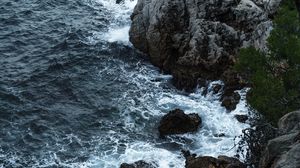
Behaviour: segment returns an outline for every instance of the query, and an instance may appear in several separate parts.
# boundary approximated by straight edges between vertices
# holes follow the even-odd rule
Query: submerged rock
[[[218,84],[213,85],[213,88],[212,89],[214,94],[216,94],[220,92],[222,88],[222,85]]]
[[[300,168],[300,111],[296,111],[287,114],[281,118],[278,124],[280,136],[270,140],[267,145],[265,150],[260,161],[259,167],[262,168]]]
[[[239,122],[244,123],[250,118],[246,115],[235,115],[235,117]]]
[[[182,134],[184,133],[197,131],[199,127],[201,124],[201,119],[198,114],[192,113],[194,114],[185,114],[182,110],[178,109],[174,109],[176,110],[171,111],[161,119],[158,129],[161,137],[162,136],[176,134]]]
[[[231,95],[226,95],[224,94],[221,99],[221,103],[222,101],[221,105],[225,107],[226,109],[231,111],[237,108],[236,107],[236,106],[239,102],[241,97],[240,97],[239,93],[235,92],[231,93]]]
[[[254,46],[263,50],[266,48],[266,40],[272,28],[272,21],[270,20],[279,5],[281,0],[272,0],[268,1],[256,0],[216,0],[212,1],[202,0],[187,1],[177,0],[139,0],[131,17],[132,23],[130,30],[130,40],[137,49],[149,55],[152,63],[163,70],[172,74],[174,78],[174,83],[177,87],[190,89],[195,87],[199,78],[206,79],[219,79],[224,72],[235,62],[235,57],[240,47],[245,46]]]
[[[223,73],[221,78],[224,82],[225,84],[223,92],[221,98],[222,106],[223,106],[228,110],[230,111],[235,110],[236,106],[239,102],[241,97],[240,96],[239,94],[234,91],[239,90],[249,85],[239,74],[231,70],[228,70]]]
[[[120,168],[155,168],[157,167],[152,164],[146,162],[142,160],[135,162],[131,164],[123,163],[121,164]]]
[[[124,0],[116,0],[116,4],[119,4],[124,3]]]

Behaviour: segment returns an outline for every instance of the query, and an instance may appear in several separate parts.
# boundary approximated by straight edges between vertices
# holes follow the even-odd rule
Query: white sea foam
[[[179,155],[178,153],[174,153],[164,149],[155,147],[151,144],[143,142],[135,142],[129,145],[128,145],[126,149],[124,154],[114,157],[114,155],[110,155],[106,156],[101,159],[99,158],[93,158],[94,166],[99,166],[103,168],[117,168],[123,163],[132,163],[136,161],[142,160],[146,160],[148,162],[161,168],[168,168],[173,167],[180,168],[184,168],[184,160],[183,156]]]
[[[102,135],[93,137],[88,141],[90,148],[82,152],[89,158],[85,161],[67,160],[61,160],[53,150],[48,154],[44,154],[45,160],[32,160],[36,163],[35,167],[50,167],[61,166],[73,168],[77,167],[84,168],[118,168],[122,162],[131,163],[140,160],[144,160],[158,165],[159,168],[170,168],[168,167],[180,168],[184,168],[184,159],[180,154],[180,149],[187,149],[199,155],[207,155],[212,156],[225,155],[232,156],[236,154],[236,148],[234,147],[235,137],[240,135],[244,129],[250,125],[239,123],[234,116],[236,114],[245,114],[249,111],[246,105],[245,98],[246,89],[241,91],[242,99],[233,112],[228,113],[219,101],[219,95],[215,95],[210,92],[204,97],[201,93],[201,87],[194,93],[189,94],[176,89],[170,84],[171,76],[160,74],[157,68],[147,63],[126,62],[115,58],[105,58],[106,62],[102,62],[104,68],[98,71],[98,78],[104,78],[111,77],[112,83],[125,88],[115,91],[121,94],[111,98],[118,111],[118,120],[104,121],[110,124],[99,127],[104,130]],[[192,133],[181,135],[171,136],[163,140],[158,138],[157,133],[157,125],[160,118],[170,110],[177,108],[183,109],[187,113],[197,113],[201,116],[203,125],[196,133]],[[4,153],[0,151],[0,157],[10,158],[9,162],[16,165],[20,159],[17,155]],[[71,133],[63,140],[70,143],[87,144]],[[60,143],[58,145],[62,152],[66,149]],[[169,144],[179,146],[169,148],[164,144]],[[226,135],[223,137],[215,136],[222,133]],[[218,83],[222,84],[219,80],[210,84]],[[99,117],[99,121],[105,120]],[[116,126],[116,122],[122,124]]]
[[[249,127],[249,124],[240,123],[235,119],[234,115],[239,114],[247,114],[249,110],[245,100],[247,89],[239,91],[242,98],[236,109],[229,113],[221,104],[219,100],[220,96],[210,92],[204,97],[200,88],[194,93],[188,94],[174,88],[170,83],[171,75],[161,75],[156,68],[147,64],[140,64],[132,65],[118,60],[114,60],[114,68],[109,68],[104,71],[102,70],[100,75],[109,74],[121,74],[115,79],[123,83],[127,83],[130,89],[124,92],[122,96],[115,99],[115,101],[121,111],[120,115],[123,116],[123,121],[125,125],[125,129],[131,132],[145,131],[145,128],[153,122],[158,123],[158,121],[153,121],[153,118],[159,118],[165,114],[170,110],[177,108],[183,109],[187,113],[197,113],[201,116],[203,125],[198,132],[187,134],[169,137],[167,142],[181,145],[182,148],[190,150],[199,155],[206,155],[216,157],[220,155],[235,156],[237,147],[233,145],[240,140],[236,137],[242,134],[242,130]],[[110,161],[111,155],[103,157],[103,163],[116,166],[123,162],[133,162],[142,159],[149,161],[155,161],[162,168],[169,167],[165,165],[176,163],[176,167],[180,168],[183,162],[178,150],[169,153],[166,149],[160,149],[154,146],[160,143],[155,140],[151,140],[151,143],[133,141],[127,144],[126,152],[122,154],[117,154],[117,159]],[[215,84],[222,84],[221,80],[210,83],[210,87]],[[191,143],[185,144],[181,141],[180,137],[189,141]],[[144,124],[139,124],[141,116],[143,119]],[[218,137],[219,134],[223,134],[226,136]],[[161,155],[171,155],[173,156],[164,157]],[[154,124],[153,130],[156,129]],[[145,148],[142,147],[144,144]]]
[[[130,16],[137,2],[137,0],[125,0],[119,4],[116,3],[116,0],[93,0],[93,3],[98,3],[104,6],[107,11],[105,12],[109,13],[106,17],[109,19],[110,23],[108,26],[108,29],[104,32],[92,32],[93,35],[89,37],[88,38],[89,43],[94,44],[98,42],[99,41],[104,41],[112,43],[113,42],[123,43],[125,45],[130,45],[129,38],[130,18]]]
[[[153,131],[143,134],[152,134],[151,137],[155,137],[155,132],[158,121],[157,120],[169,111],[178,108],[182,109],[187,113],[197,113],[201,116],[203,125],[198,132],[194,133],[168,137],[164,142],[179,144],[182,148],[190,150],[199,155],[203,155],[216,156],[220,155],[235,156],[237,147],[233,145],[240,139],[235,138],[242,134],[242,130],[249,127],[249,124],[240,123],[235,119],[234,115],[239,114],[247,114],[249,110],[246,103],[245,97],[247,90],[239,91],[242,97],[242,99],[235,110],[229,113],[221,105],[220,100],[220,95],[216,95],[210,92],[203,97],[201,87],[194,93],[189,94],[175,89],[170,83],[171,75],[163,75],[154,67],[148,64],[143,64],[139,63],[134,65],[115,59],[111,59],[111,65],[105,65],[105,67],[114,67],[112,68],[106,68],[99,71],[99,79],[108,75],[120,74],[113,79],[121,83],[125,83],[128,90],[124,92],[121,96],[113,98],[113,100],[120,111],[120,115],[123,119],[123,129],[132,133],[138,132]],[[122,162],[131,163],[140,160],[156,163],[161,168],[167,168],[169,167],[184,168],[184,159],[180,154],[180,150],[171,151],[162,148],[158,148],[159,140],[152,139],[143,141],[134,139],[128,135],[124,134],[120,136],[115,136],[122,133],[110,129],[104,137],[99,138],[95,138],[99,146],[110,144],[119,144],[121,139],[126,139],[124,152],[118,151],[117,145],[113,146],[111,150],[101,151],[99,155],[92,155],[88,162],[86,162],[87,167],[117,168]],[[114,0],[93,0],[103,5],[111,15],[111,22],[106,32],[102,33],[95,32],[91,40],[103,40],[109,42],[119,42],[128,45],[128,33],[130,21],[129,17],[137,1],[125,0],[123,4],[116,4]],[[210,90],[213,84],[222,84],[221,80],[210,83]],[[186,139],[189,143],[185,144],[181,139]],[[220,133],[226,136],[219,137]],[[98,149],[95,145],[95,150],[102,150]]]
[[[123,42],[125,44],[129,43],[128,42],[129,36],[128,31],[129,33],[129,28],[131,27],[127,26],[124,26],[126,27],[116,28],[110,29],[104,36],[105,40],[106,38],[108,42]]]

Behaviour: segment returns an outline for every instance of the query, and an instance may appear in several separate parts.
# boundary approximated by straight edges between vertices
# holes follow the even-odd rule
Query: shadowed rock
[[[224,156],[220,156],[217,158],[212,157],[208,156],[204,156],[196,157],[191,156],[186,158],[186,163],[185,167],[188,168],[246,168],[246,165],[239,161],[238,159],[230,157]]]
[[[176,110],[171,111],[161,119],[159,127],[159,132],[161,136],[176,134],[182,134],[184,133],[197,131],[199,127],[201,124],[201,119],[198,114],[185,114],[182,110],[178,109],[174,109]]]
[[[280,119],[278,124],[279,128],[279,132],[281,135],[269,141],[264,152],[260,161],[259,167],[262,168],[300,168],[300,111],[295,111],[290,113],[289,113],[284,116]]]
[[[224,94],[221,100],[222,101],[221,105],[225,107],[227,110],[231,111],[235,109],[236,109],[236,105],[238,104],[241,97],[240,97],[239,93],[234,92],[229,95],[226,95]]]
[[[124,3],[124,0],[116,0],[116,4]]]
[[[239,122],[244,123],[248,120],[249,117],[246,115],[235,115],[235,117]]]
[[[256,0],[213,0],[215,1],[199,0],[190,1],[182,0],[139,0],[131,17],[132,23],[130,30],[130,40],[137,49],[149,55],[152,63],[163,70],[172,74],[174,78],[174,83],[178,88],[193,89],[197,84],[199,78],[212,80],[219,79],[222,75],[235,61],[235,57],[240,47],[249,46],[254,46],[263,50],[266,50],[266,40],[272,28],[272,23],[271,19],[280,3],[280,0],[272,0],[268,1]]]
[[[152,164],[146,162],[142,160],[135,162],[131,164],[123,163],[121,164],[120,168],[155,168],[157,167]]]

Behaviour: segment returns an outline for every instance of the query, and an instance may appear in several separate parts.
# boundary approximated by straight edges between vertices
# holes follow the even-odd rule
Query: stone
[[[138,160],[140,161],[137,161],[131,164],[123,163],[121,164],[120,168],[155,168],[157,167],[152,164],[146,162],[142,160]]]
[[[221,99],[221,103],[222,101],[221,105],[225,107],[227,110],[232,111],[236,109],[236,106],[239,102],[241,97],[240,97],[239,93],[235,92],[232,92],[231,95],[225,95],[224,93],[222,98]]]
[[[239,122],[244,123],[248,120],[249,117],[246,115],[235,115],[235,117]]]
[[[285,153],[282,155],[281,155],[276,164],[274,167],[275,168],[299,168],[300,166],[300,143],[293,145],[290,150]]]
[[[116,4],[124,3],[124,0],[116,0]]]
[[[177,0],[139,0],[131,17],[132,23],[129,34],[130,40],[135,48],[149,55],[151,62],[163,70],[172,74],[174,78],[174,83],[178,88],[191,89],[197,86],[198,79],[215,80],[221,78],[222,74],[234,64],[238,50],[242,47],[253,46],[262,50],[266,50],[266,39],[269,35],[272,28],[272,22],[270,18],[274,15],[279,5],[281,0],[272,0],[268,1],[258,0],[216,0],[212,1],[202,0],[187,1]]]
[[[279,120],[278,125],[278,130],[279,136],[273,139],[269,140],[261,159],[259,165],[260,168],[296,168],[300,167],[300,111],[298,110],[285,115]]]
[[[235,158],[226,156],[220,156],[217,158],[212,157],[208,156],[201,156],[199,157],[189,157],[187,158],[185,167],[188,168],[246,168],[246,165]]]
[[[176,134],[181,134],[190,132],[194,132],[198,130],[198,129],[201,124],[201,119],[199,115],[194,113],[192,114],[185,114],[182,110],[178,109],[176,109],[174,110],[169,112],[167,115],[163,116],[161,120],[158,129],[161,137],[162,136]]]
[[[300,109],[299,111],[295,111],[287,114],[285,115],[279,120],[278,125],[279,129],[282,134],[284,134],[294,131],[300,130]]]
[[[212,89],[214,94],[215,94],[219,93],[222,88],[222,85],[218,84],[213,85],[213,88]]]
[[[278,165],[278,160],[289,151],[291,150],[297,141],[294,140],[296,140],[299,133],[290,133],[292,134],[288,134],[277,137],[269,141],[264,152],[260,161],[260,168],[265,168],[276,167],[277,163]],[[298,156],[300,156],[300,153],[298,153]]]

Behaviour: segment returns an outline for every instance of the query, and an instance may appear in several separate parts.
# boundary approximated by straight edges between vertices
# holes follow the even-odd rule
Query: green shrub
[[[270,51],[267,53],[263,53],[252,47],[250,48],[241,49],[239,55],[239,59],[235,67],[236,70],[246,75],[252,85],[252,87],[248,94],[247,98],[250,105],[264,115],[267,119],[273,123],[276,123],[280,117],[287,113],[300,108],[300,25],[297,11],[292,1],[286,1],[282,6],[274,20],[274,27],[268,39],[268,47]]]

